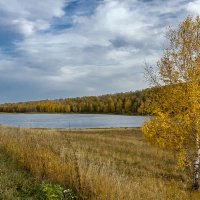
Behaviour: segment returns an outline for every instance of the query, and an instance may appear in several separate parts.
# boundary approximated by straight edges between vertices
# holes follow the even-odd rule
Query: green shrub
[[[64,199],[63,190],[63,189],[60,185],[47,183],[43,183],[41,186],[41,196],[40,198],[45,200]]]
[[[68,189],[64,190],[60,185],[48,183],[44,183],[41,186],[39,194],[38,192],[39,197],[37,197],[41,200],[73,200],[78,198],[76,196],[71,189]]]

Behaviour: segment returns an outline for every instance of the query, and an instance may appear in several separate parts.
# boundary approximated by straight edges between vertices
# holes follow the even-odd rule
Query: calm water
[[[0,114],[0,124],[5,124],[10,125],[27,127],[42,128],[100,128],[121,127],[140,127],[148,118],[149,117],[137,116],[131,116],[115,115],[93,114]]]

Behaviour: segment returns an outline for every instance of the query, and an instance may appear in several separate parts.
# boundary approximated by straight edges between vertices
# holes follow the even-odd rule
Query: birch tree
[[[193,182],[192,186],[194,190],[198,190],[199,186],[198,178],[199,180],[200,148],[200,17],[193,18],[189,16],[175,29],[170,28],[167,34],[167,38],[169,42],[169,46],[163,50],[163,55],[157,63],[156,69],[146,65],[146,74],[149,81],[155,87],[153,92],[150,97],[143,107],[148,112],[155,116],[142,127],[144,135],[148,138],[151,143],[160,147],[174,150],[177,154],[178,165],[181,167],[187,166],[191,166],[193,170]]]

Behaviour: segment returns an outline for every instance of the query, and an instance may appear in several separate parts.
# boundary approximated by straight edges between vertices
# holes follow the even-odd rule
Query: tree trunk
[[[193,182],[193,188],[194,190],[198,190],[199,188],[199,172],[200,156],[200,150],[199,139],[198,130],[196,133],[196,156],[194,162],[194,167]]]

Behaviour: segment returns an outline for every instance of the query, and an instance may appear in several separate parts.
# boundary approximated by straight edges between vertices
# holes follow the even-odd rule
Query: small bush
[[[47,200],[59,199],[63,199],[64,197],[63,192],[63,188],[59,185],[47,183],[43,183],[41,186],[42,199]]]
[[[73,191],[69,189],[65,190],[59,185],[55,184],[47,183],[43,183],[41,186],[41,188],[39,194],[39,199],[42,200],[63,200],[67,199],[68,200],[72,200],[77,199],[77,198],[73,192]]]

